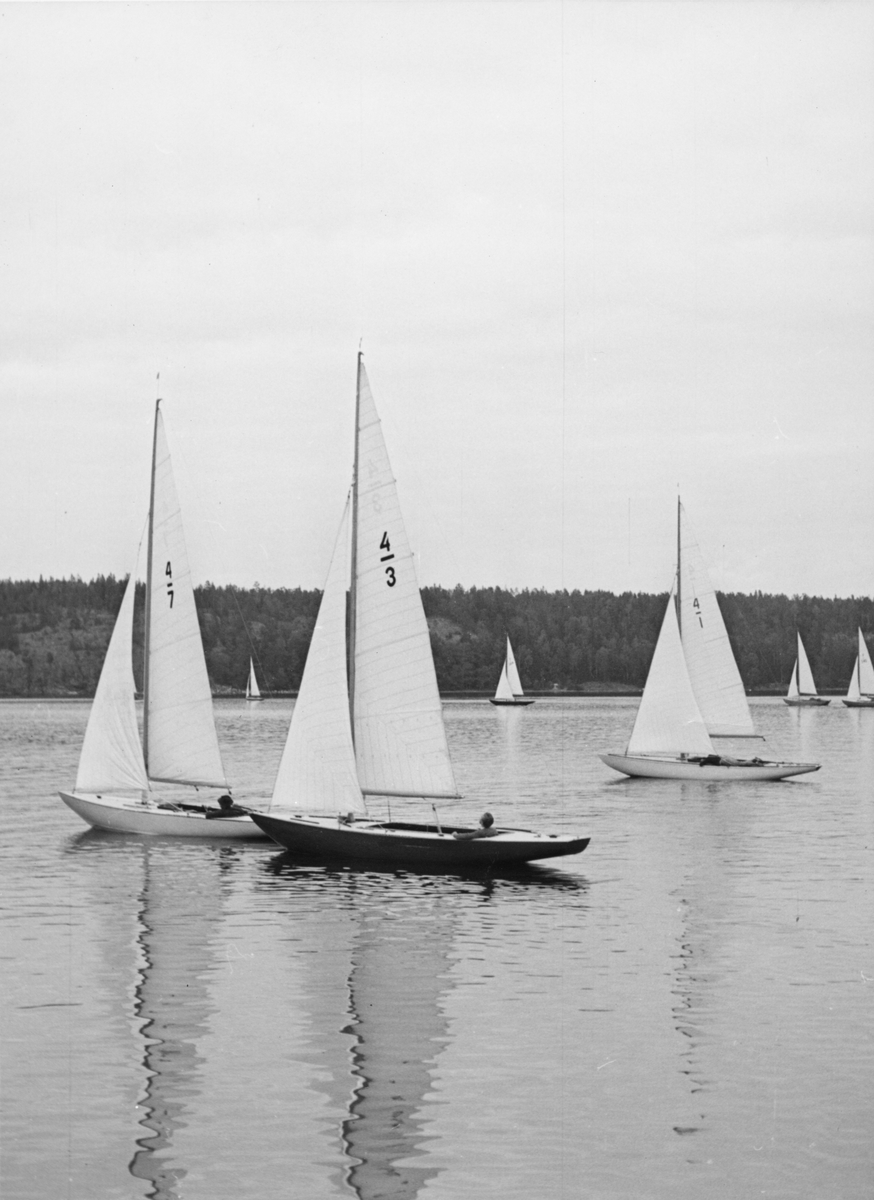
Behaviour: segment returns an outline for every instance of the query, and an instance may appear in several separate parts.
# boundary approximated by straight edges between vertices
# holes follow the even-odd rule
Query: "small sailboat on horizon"
[[[357,365],[353,484],[335,546],[269,809],[252,813],[256,823],[284,848],[321,858],[387,862],[428,869],[493,866],[579,853],[588,845],[589,838],[500,827],[485,813],[478,829],[441,823],[434,802],[460,799],[451,763],[427,624],[393,474],[361,353]],[[431,805],[435,820],[427,825],[391,818],[391,806]],[[388,820],[375,819],[368,813],[368,799],[388,808]]]
[[[247,682],[245,700],[251,702],[263,701],[263,698],[257,680],[253,660],[250,656],[250,668]]]
[[[493,705],[523,707],[534,703],[534,699],[525,696],[523,690],[510,640],[507,636],[505,657],[495,696],[489,699]]]
[[[787,705],[798,707],[806,706],[813,707],[828,706],[830,699],[818,695],[807,655],[800,633],[797,633],[797,655],[789,685],[787,694],[783,699]]]
[[[861,628],[858,628],[858,651],[856,660],[846,696],[842,701],[845,706],[853,708],[874,708],[874,667]]]
[[[58,794],[79,817],[94,827],[115,832],[207,838],[262,838],[264,833],[224,794],[215,806],[180,798],[178,788],[228,790],[217,737],[212,701],[173,472],[158,399],[153,434],[147,555],[142,742],[138,730],[132,661],[133,624],[136,571],[130,574],[105,658],[85,732],[74,790]],[[173,792],[152,791],[152,783],[176,785]]]
[[[748,781],[775,780],[819,770],[819,764],[771,761],[758,758],[729,757],[715,752],[712,738],[756,738],[750,710],[715,593],[698,546],[678,498],[677,570],[632,732],[625,754],[605,753],[599,755],[606,765],[624,774],[637,777],[714,781],[737,780]]]

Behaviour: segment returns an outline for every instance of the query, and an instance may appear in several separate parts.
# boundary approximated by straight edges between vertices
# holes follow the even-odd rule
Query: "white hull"
[[[249,817],[213,818],[207,819],[202,811],[177,811],[160,807],[154,803],[144,804],[134,797],[111,796],[86,796],[61,791],[59,796],[74,812],[92,826],[108,831],[156,836],[177,836],[223,840],[232,839],[266,839],[265,835]]]
[[[783,702],[789,706],[798,707],[822,707],[830,704],[830,700],[819,696],[800,695],[793,697],[783,697]]]
[[[607,753],[598,755],[605,764],[619,772],[633,777],[704,781],[762,781],[777,780],[818,770],[820,764],[739,760],[713,764],[665,755],[627,755]]]

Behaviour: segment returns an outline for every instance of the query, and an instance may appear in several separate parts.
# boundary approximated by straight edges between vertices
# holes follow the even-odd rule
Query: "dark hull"
[[[333,818],[311,817],[278,817],[253,812],[252,818],[261,829],[286,849],[307,855],[364,862],[379,862],[427,868],[466,867],[492,867],[581,853],[589,843],[589,838],[577,838],[566,835],[543,835],[524,830],[505,829],[490,837],[459,839],[454,837],[455,827],[443,826],[441,832],[434,826],[399,823],[360,822],[348,825]]]
[[[497,706],[502,706],[517,707],[526,706],[534,703],[534,700],[525,698],[521,699],[505,700],[504,699],[490,698],[490,703]]]
[[[848,707],[853,708],[874,708],[874,698],[862,698],[858,700],[843,699],[843,704]]]

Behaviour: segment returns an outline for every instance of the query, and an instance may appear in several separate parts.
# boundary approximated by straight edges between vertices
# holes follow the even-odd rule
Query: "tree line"
[[[440,688],[444,693],[494,691],[509,635],[526,691],[638,690],[643,686],[666,605],[667,594],[526,590],[430,586],[422,590]],[[0,582],[0,696],[93,696],[126,581],[109,575],[85,582],[77,578]],[[795,632],[801,631],[819,689],[845,690],[855,660],[857,627],[874,637],[874,600],[758,594],[719,594],[719,601],[744,684],[751,691],[785,691],[795,657]],[[195,593],[210,681],[216,694],[242,691],[252,656],[264,691],[294,692],[298,689],[321,595],[317,590],[220,587],[207,583]],[[137,687],[141,686],[144,588],[139,584],[135,611],[134,668]]]

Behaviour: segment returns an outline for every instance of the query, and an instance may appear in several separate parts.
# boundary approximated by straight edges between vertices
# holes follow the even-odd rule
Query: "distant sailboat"
[[[714,753],[713,737],[756,738],[748,703],[713,587],[710,582],[699,548],[678,500],[678,568],[629,743],[624,754],[608,753],[599,755],[607,765],[626,775],[675,779],[720,780],[774,780],[818,770],[818,764],[783,762],[730,757]]]
[[[252,658],[250,656],[250,669],[246,689],[246,701],[261,701],[263,698],[260,691],[255,672],[254,665]]]
[[[486,866],[580,853],[590,839],[501,828],[483,820],[480,830],[442,824],[436,816],[433,825],[369,818],[365,797],[409,804],[459,798],[448,748],[428,629],[394,479],[362,357],[358,356],[353,487],[331,563],[269,811],[253,813],[253,819],[275,840],[292,851],[347,859],[378,860],[424,867]],[[349,590],[347,673],[347,585]]]
[[[797,633],[797,656],[787,694],[783,702],[791,706],[827,706],[831,701],[817,694],[810,666],[800,633]]]
[[[495,705],[506,706],[525,706],[535,703],[533,699],[525,697],[523,691],[510,640],[507,636],[505,659],[495,695],[490,702]]]
[[[874,708],[874,667],[860,627],[858,633],[858,652],[847,694],[843,700],[844,706],[856,708]]]
[[[175,483],[158,400],[155,413],[148,536],[144,660],[143,735],[140,743],[135,703],[132,651],[135,573],[130,576],[104,662],[85,733],[74,791],[59,793],[66,804],[92,826],[117,832],[221,838],[248,838],[264,836],[247,815],[222,815],[222,808],[162,797],[151,792],[151,782],[224,790],[228,789],[219,749],[210,690]]]

